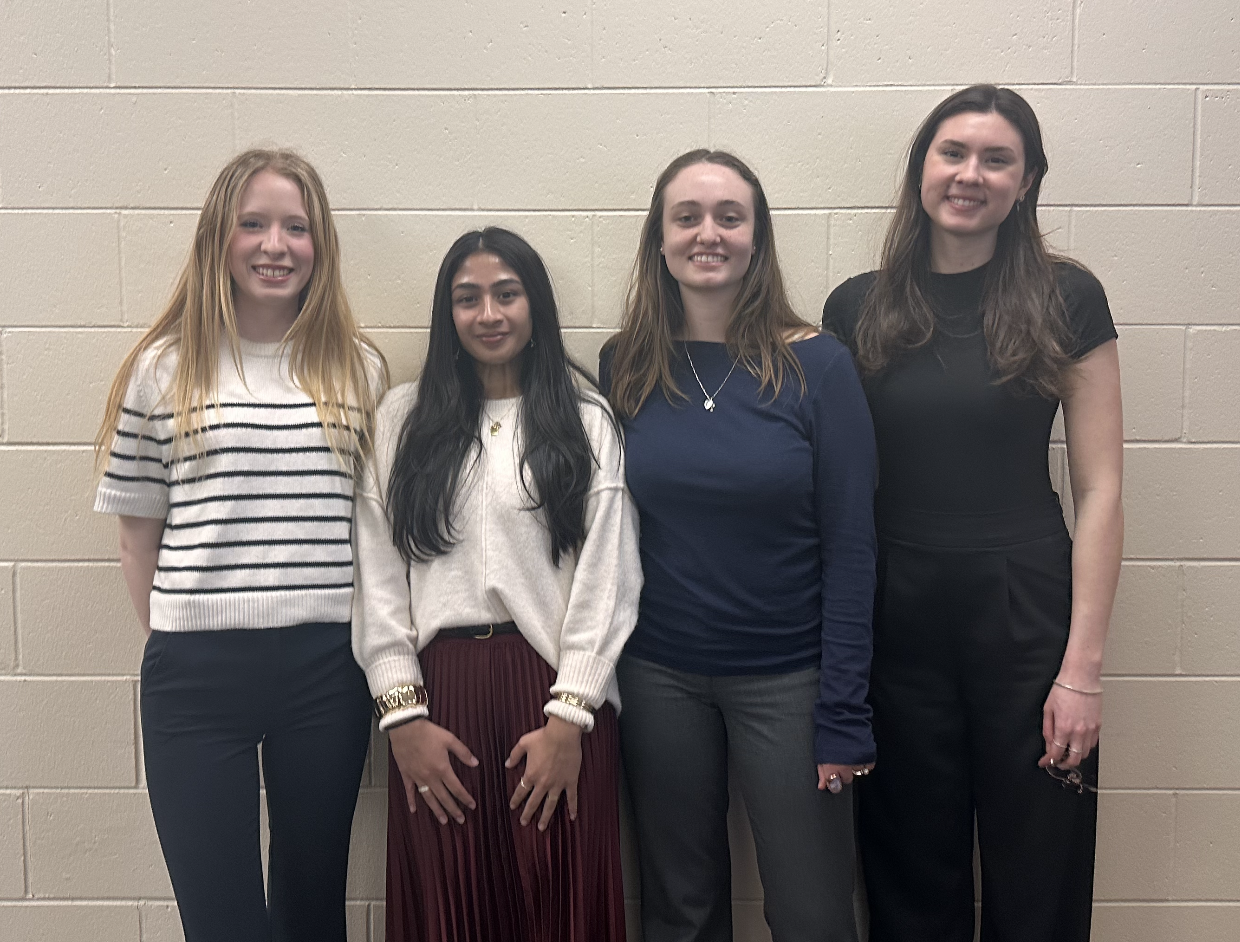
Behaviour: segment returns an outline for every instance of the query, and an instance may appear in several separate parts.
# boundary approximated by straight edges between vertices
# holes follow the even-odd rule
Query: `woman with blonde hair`
[[[286,150],[250,150],[231,160],[214,182],[198,220],[191,252],[166,308],[126,358],[112,386],[95,447],[105,469],[94,507],[119,516],[121,569],[147,638],[141,673],[141,717],[147,787],[187,942],[344,941],[344,888],[352,817],[368,742],[370,697],[350,649],[352,582],[351,520],[355,476],[371,446],[374,406],[387,381],[386,363],[355,325],[342,284],[337,236],[320,177],[304,159]],[[266,895],[259,843],[259,743],[271,833]]]
[[[1122,423],[1116,334],[1103,288],[1085,268],[1048,250],[1037,222],[1037,200],[1048,165],[1037,117],[1025,99],[1009,89],[979,84],[954,93],[933,109],[915,134],[879,270],[847,280],[826,300],[824,324],[854,348],[875,422],[882,472],[877,504],[880,558],[871,695],[881,765],[860,797],[859,832],[875,942],[972,942],[975,922],[974,834],[981,851],[981,940],[1082,942],[1090,936],[1103,647],[1119,573],[1122,538]],[[1048,472],[1047,450],[1055,414],[1062,403],[1076,536],[1070,539]]]
[[[866,698],[875,553],[872,513],[875,472],[873,433],[862,390],[846,348],[798,318],[787,300],[774,246],[771,215],[759,180],[742,161],[725,152],[696,150],[675,159],[659,176],[643,229],[622,327],[602,353],[603,385],[625,429],[627,480],[640,514],[640,544],[644,581],[637,625],[617,668],[623,702],[621,741],[637,826],[644,939],[719,942],[732,939],[727,807],[729,771],[739,784],[755,840],[767,921],[775,942],[855,941],[851,783],[876,760]]]

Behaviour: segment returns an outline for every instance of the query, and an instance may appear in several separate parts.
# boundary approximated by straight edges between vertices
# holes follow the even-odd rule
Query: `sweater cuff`
[[[558,699],[552,698],[544,707],[543,713],[549,717],[553,716],[580,727],[585,732],[591,732],[594,727],[594,717],[592,713],[580,707],[568,704]]]
[[[386,731],[392,728],[422,717],[429,717],[429,709],[425,706],[412,706],[388,712],[379,721],[378,726],[381,731]]]
[[[614,675],[614,663],[585,651],[577,650],[565,650],[560,652],[556,679],[550,690],[551,694],[570,693],[583,699],[595,708],[604,702],[608,688]]]
[[[165,490],[158,493],[135,493],[113,490],[101,485],[97,491],[93,509],[97,512],[121,516],[156,518],[166,518],[168,513],[168,499]]]
[[[423,676],[416,655],[392,657],[363,666],[372,698],[381,696],[396,687],[405,685],[420,686],[424,685]]]

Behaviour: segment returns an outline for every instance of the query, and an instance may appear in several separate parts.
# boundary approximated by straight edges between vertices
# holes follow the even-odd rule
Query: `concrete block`
[[[1235,499],[1235,484],[1240,478],[1240,446],[1139,446],[1126,447],[1125,460],[1126,556],[1133,559],[1232,558],[1240,556],[1240,506]]]
[[[26,902],[0,905],[0,937],[15,942],[64,942],[68,940],[90,940],[94,942],[137,942],[139,935],[139,922],[138,909],[132,903],[111,905],[97,903],[57,902],[43,903]]]
[[[734,902],[762,900],[763,894],[756,856],[756,850],[744,802],[737,781],[730,777],[730,799],[727,824],[731,865],[732,896]]]
[[[108,30],[109,0],[41,0],[41,2],[9,2],[0,7],[0,86],[103,86],[109,82]]]
[[[1147,7],[1128,0],[1091,0],[1078,8],[1077,80],[1084,83],[1184,83],[1240,81],[1240,23],[1232,0],[1196,0],[1188,17],[1178,7],[1158,4]]]
[[[31,891],[36,898],[151,899],[172,900],[172,893],[145,791],[31,791],[28,809],[29,866]]]
[[[13,590],[14,568],[12,564],[0,565],[0,675],[10,674],[16,668],[16,622],[14,606],[14,594]]]
[[[618,328],[624,313],[626,294],[645,217],[644,213],[598,215],[594,219],[593,288],[594,304],[594,322],[600,326]]]
[[[771,933],[766,923],[762,900],[734,900],[732,904],[733,922],[733,937],[740,942],[771,942]]]
[[[360,791],[353,823],[346,897],[355,900],[376,900],[385,898],[387,805],[388,797],[387,789],[365,788]]]
[[[1165,898],[1170,891],[1175,847],[1175,795],[1171,793],[1128,793],[1106,792],[1099,796],[1098,842],[1096,855],[1095,900]]]
[[[394,329],[382,328],[375,330],[366,330],[367,334],[379,347],[387,359],[393,385],[414,380],[420,375],[425,361],[429,335],[428,330],[418,329]]]
[[[17,572],[19,606],[18,622],[21,635],[22,669],[25,674],[138,675],[146,637],[138,625],[118,564],[23,564]]]
[[[1188,793],[1176,794],[1175,834],[1176,844],[1174,879],[1170,899],[1235,901],[1240,899],[1240,794]]]
[[[6,260],[0,274],[0,323],[7,326],[108,325],[121,323],[120,282],[117,215],[110,213],[12,213],[0,213],[0,256]]]
[[[1207,204],[1240,204],[1240,96],[1235,89],[1206,89],[1201,92],[1199,135],[1200,133],[1197,201]]]
[[[5,748],[0,754],[0,787],[30,787],[133,786],[135,781],[133,690],[130,682],[109,680],[55,680],[4,678],[0,680],[0,714],[6,718]]]
[[[562,324],[591,324],[591,220],[585,214],[510,214],[338,213],[335,219],[341,236],[345,280],[355,315],[362,323],[375,326],[429,326],[434,287],[441,260],[453,242],[465,232],[494,225],[509,229],[524,237],[541,255],[553,280]]]
[[[25,858],[23,828],[23,808],[22,793],[15,791],[0,792],[0,899],[19,899],[25,896]]]
[[[690,0],[672,5],[646,4],[638,15],[626,0],[597,0],[593,5],[594,83],[604,86],[775,86],[820,85],[826,80],[828,25],[827,5],[811,0],[785,0],[778,4],[739,4],[723,9],[707,0]]]
[[[565,348],[568,354],[591,373],[597,376],[599,359],[599,352],[606,341],[615,331],[608,329],[596,330],[574,329],[565,332],[564,337]]]
[[[369,906],[367,902],[346,902],[346,936],[347,942],[368,942],[369,934]]]
[[[22,500],[0,501],[0,559],[104,559],[117,557],[117,525],[114,518],[93,512],[94,486],[93,454],[86,448],[6,448],[0,451],[0,480],[5,481],[12,494],[22,494]]]
[[[384,942],[386,935],[386,907],[384,902],[375,902],[370,905],[369,922],[369,936],[370,942]]]
[[[200,206],[213,179],[233,152],[233,126],[230,93],[113,92],[106,94],[78,93],[19,93],[0,97],[0,127],[21,129],[21,133],[0,135],[0,166],[5,166],[4,203],[12,207],[81,207]]]
[[[154,902],[144,901],[139,904],[141,927],[141,942],[184,942],[184,935],[176,902]]]
[[[377,788],[387,789],[389,773],[389,744],[387,734],[378,729],[377,722],[372,725],[371,742],[367,762],[369,769],[369,777],[362,780]]]
[[[571,0],[558,4],[546,4],[533,0],[514,0],[501,4],[453,4],[438,6],[430,16],[426,7],[397,0],[374,0],[350,7],[350,32],[355,58],[353,69],[354,82],[361,87],[441,88],[565,88],[591,85],[592,8],[588,0]]]
[[[1115,903],[1117,904],[1095,904],[1091,937],[1094,942],[1180,942],[1185,939],[1194,942],[1233,942],[1240,934],[1240,904],[1210,904]]]
[[[1126,326],[1118,328],[1125,439],[1129,441],[1178,440],[1181,436],[1183,420],[1184,354],[1185,331],[1179,327],[1141,327]]]
[[[577,210],[582,209],[647,209],[656,176],[672,159],[682,153],[707,144],[709,95],[691,92],[619,93],[588,92],[561,94],[493,93],[477,97],[477,118],[481,139],[476,160],[468,169],[477,186],[477,205],[489,208]],[[489,141],[502,141],[504,146],[486,146]]]
[[[166,7],[153,0],[117,0],[112,19],[112,40],[116,80],[121,85],[151,86],[248,87],[350,86],[356,50],[350,28],[350,7],[327,0],[308,0],[298,7],[298,16],[255,16],[253,7],[244,0],[217,0],[209,4],[187,4],[168,16]]]
[[[183,212],[122,212],[120,225],[124,323],[145,327],[153,322],[163,311],[170,299],[180,274],[188,260],[199,213],[194,210]]]
[[[828,276],[830,219],[826,213],[780,212],[773,215],[775,244],[788,296],[796,312],[809,323],[818,324],[827,292]]]
[[[1240,789],[1240,740],[1224,731],[1234,730],[1240,722],[1240,678],[1232,679],[1112,679],[1107,682],[1102,736],[1101,783],[1108,788],[1185,788]]]
[[[1224,324],[1240,322],[1240,266],[1230,263],[1240,252],[1240,211],[1196,209],[1074,209],[1073,224],[1073,254],[1092,269],[1106,288],[1116,321],[1126,324]]]
[[[1207,564],[1184,566],[1184,625],[1181,633],[1180,652],[1181,670],[1191,674],[1240,674],[1240,564]]]
[[[4,332],[4,366],[6,393],[7,440],[11,443],[92,443],[99,426],[108,392],[122,360],[142,334],[133,330],[14,329]]]
[[[473,208],[480,170],[477,119],[473,96],[453,94],[295,93],[237,92],[235,97],[237,140],[240,147],[281,145],[295,147],[315,165],[325,182],[331,204],[335,209],[390,208]],[[508,146],[495,159],[511,159]]]
[[[780,208],[831,208],[884,207],[889,205],[895,192],[906,148],[922,118],[943,96],[941,89],[857,90],[825,89],[821,90],[718,93],[711,98],[711,145],[738,153],[759,174],[771,205]]]
[[[1051,168],[1042,189],[1041,198],[1045,203],[1078,205],[1117,204],[1187,204],[1191,198],[1195,93],[1190,88],[1087,88],[1042,86],[1020,89],[1038,115]]]
[[[1177,672],[1177,654],[1183,617],[1184,572],[1178,565],[1129,563],[1122,565],[1119,586],[1108,635],[1104,665],[1108,673],[1121,675],[1144,674],[1173,674]]]
[[[1240,328],[1193,328],[1188,331],[1188,379],[1184,420],[1187,439],[1191,441],[1240,441]]]
[[[833,85],[936,84],[1062,82],[1072,77],[1072,0],[1040,0],[1027,4],[994,4],[979,0],[924,0],[918,3],[879,7],[869,4],[842,4],[831,7],[831,81]]]

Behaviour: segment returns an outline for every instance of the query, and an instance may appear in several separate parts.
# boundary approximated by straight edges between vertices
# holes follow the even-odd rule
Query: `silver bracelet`
[[[1085,695],[1101,695],[1104,689],[1090,690],[1086,690],[1071,686],[1056,679],[1052,681],[1053,684],[1069,691]]]

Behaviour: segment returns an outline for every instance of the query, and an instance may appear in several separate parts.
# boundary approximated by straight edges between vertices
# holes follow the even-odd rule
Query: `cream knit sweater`
[[[586,539],[579,552],[562,557],[558,568],[551,563],[549,534],[541,514],[525,509],[530,501],[517,481],[519,399],[487,401],[482,419],[482,452],[462,483],[453,520],[458,542],[446,555],[407,565],[393,544],[384,499],[401,428],[417,397],[416,383],[392,388],[377,412],[375,455],[357,490],[355,512],[356,565],[352,647],[376,697],[400,685],[423,683],[417,655],[442,628],[514,621],[527,641],[558,673],[550,693],[572,693],[597,707],[606,700],[620,707],[613,667],[636,621],[641,584],[637,512],[625,487],[622,451],[601,397],[589,393],[580,414],[597,460],[586,504]],[[553,698],[543,711],[590,729],[594,721],[588,712]],[[382,728],[428,712],[423,706],[388,714]],[[501,426],[493,436],[489,428],[497,418]]]

